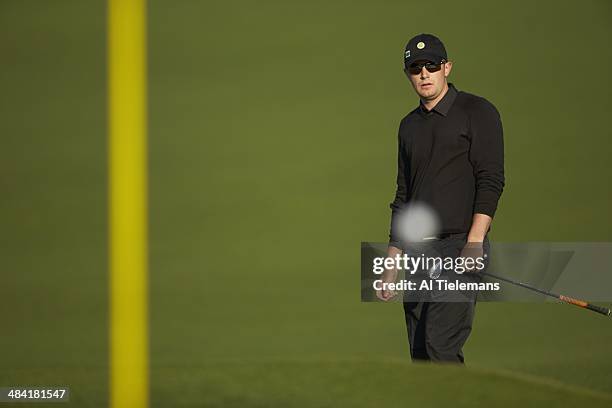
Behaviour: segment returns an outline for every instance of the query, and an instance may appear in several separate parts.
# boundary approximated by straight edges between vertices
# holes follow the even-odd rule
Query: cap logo
[[[410,56],[410,50],[406,50],[405,53],[405,59],[409,58]]]
[[[425,43],[421,41],[422,42],[417,43],[417,45],[416,45],[418,49],[422,49],[425,48]]]

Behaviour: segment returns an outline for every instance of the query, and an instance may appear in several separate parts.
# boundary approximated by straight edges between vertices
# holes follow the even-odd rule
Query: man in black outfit
[[[405,72],[420,99],[419,106],[402,119],[399,130],[397,188],[395,198],[391,204],[392,216],[388,257],[394,258],[407,250],[408,244],[402,240],[397,222],[402,210],[410,203],[422,203],[431,208],[439,220],[440,230],[432,237],[420,237],[431,242],[435,252],[444,256],[485,256],[489,249],[487,235],[504,186],[503,134],[500,116],[496,108],[484,98],[458,90],[447,80],[452,68],[452,62],[448,60],[444,44],[436,37],[429,34],[420,34],[410,40],[406,46],[404,60]],[[472,293],[462,302],[425,301],[403,302],[412,359],[464,363],[462,348],[471,331],[477,294]],[[388,268],[382,276],[383,282],[395,282],[398,270]],[[379,290],[376,295],[386,302],[396,294],[390,290]]]

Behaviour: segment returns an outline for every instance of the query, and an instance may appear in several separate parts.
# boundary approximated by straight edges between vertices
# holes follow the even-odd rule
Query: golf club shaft
[[[547,296],[555,298],[564,302],[602,314],[608,316],[612,315],[610,309],[603,307],[591,304],[585,301],[576,299],[562,295],[555,294],[518,281],[514,281],[510,279],[487,272],[480,272],[480,274],[494,278],[503,281],[528,289],[542,294]]]

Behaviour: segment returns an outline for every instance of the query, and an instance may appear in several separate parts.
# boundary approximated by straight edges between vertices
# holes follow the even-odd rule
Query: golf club
[[[551,297],[555,298],[564,302],[570,304],[602,314],[607,316],[611,316],[611,310],[607,308],[591,304],[585,301],[576,299],[566,296],[552,293],[535,287],[521,282],[516,281],[500,276],[486,272],[479,272],[480,274],[519,286],[542,294]]]

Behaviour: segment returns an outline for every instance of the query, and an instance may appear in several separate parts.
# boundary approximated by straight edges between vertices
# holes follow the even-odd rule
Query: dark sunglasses
[[[405,68],[405,71],[410,73],[412,75],[417,75],[421,73],[423,66],[428,72],[432,73],[436,72],[440,70],[442,65],[447,61],[443,60],[439,63],[435,63],[431,61],[421,62],[411,64],[408,68]]]

